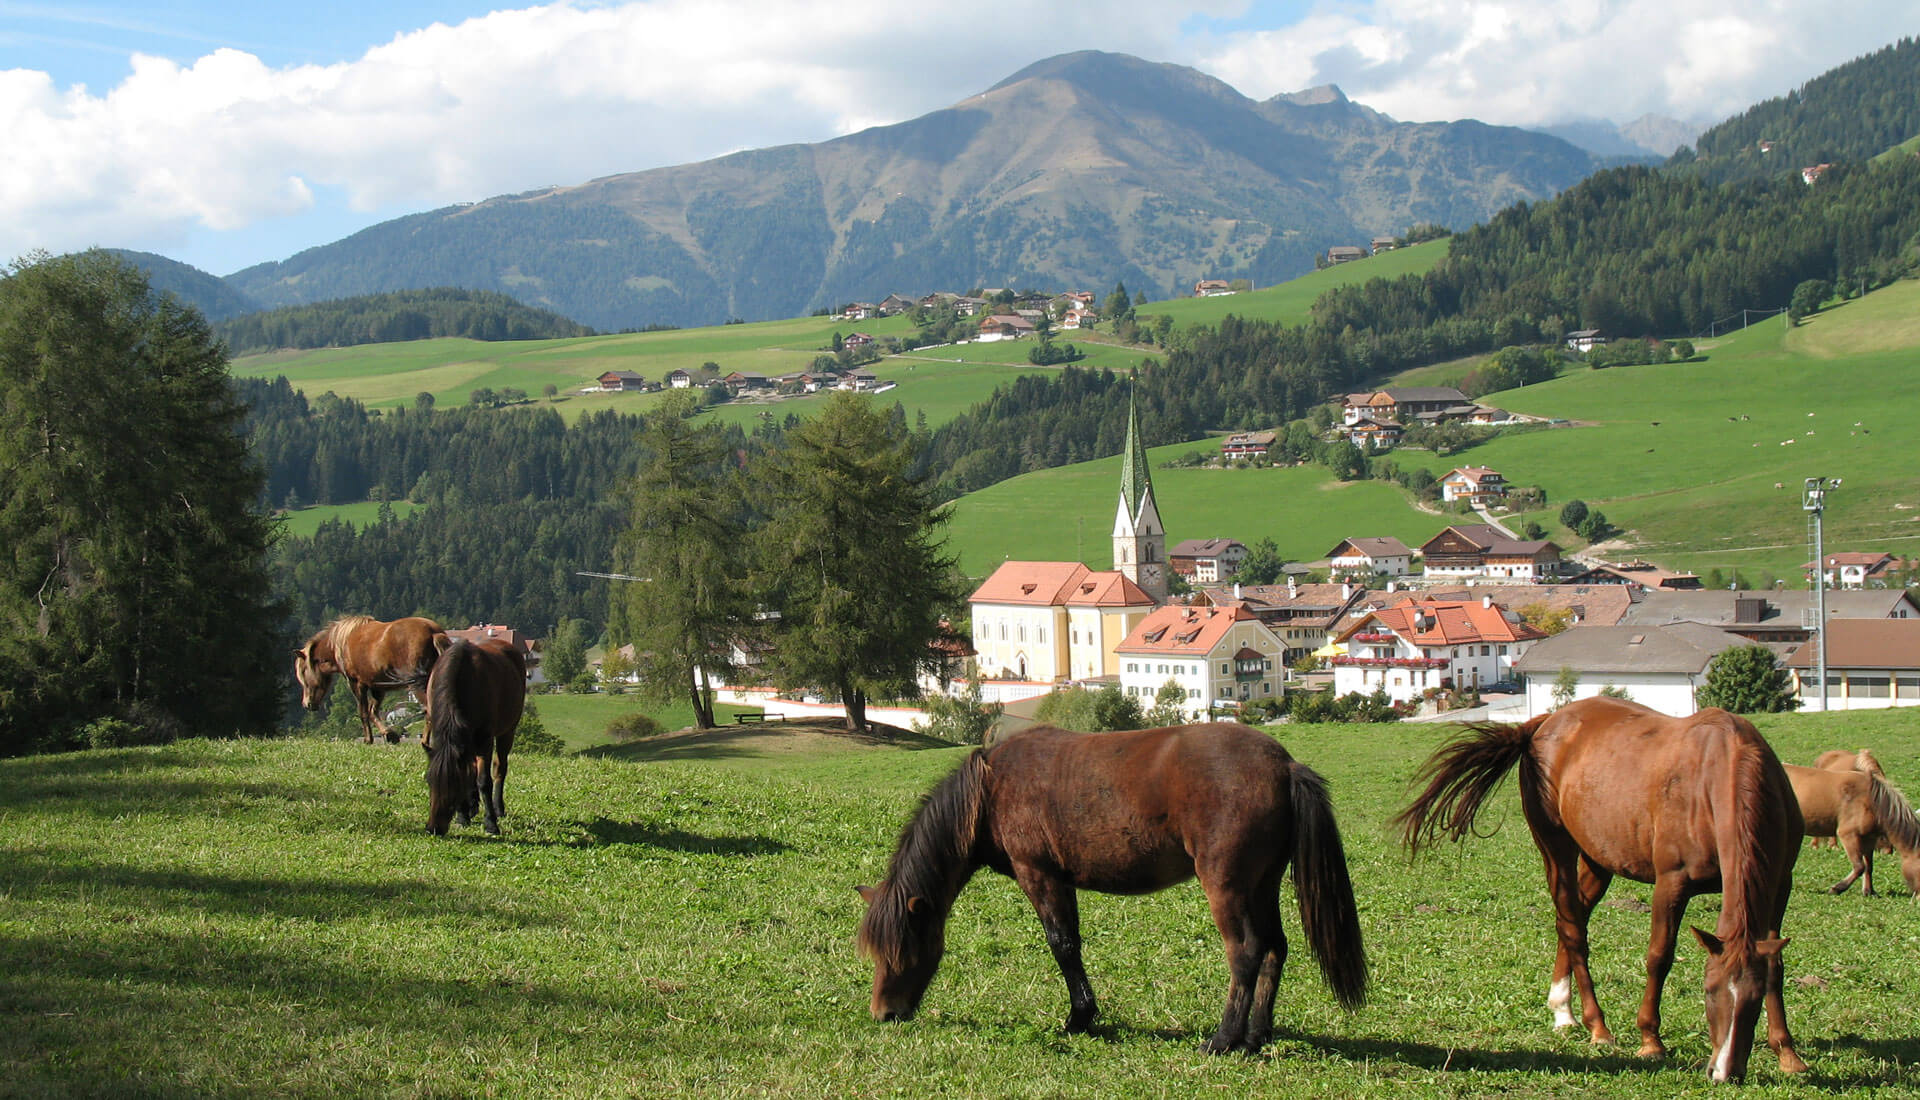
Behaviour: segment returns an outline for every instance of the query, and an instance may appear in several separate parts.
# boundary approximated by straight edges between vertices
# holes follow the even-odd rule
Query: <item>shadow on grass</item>
[[[601,745],[579,751],[578,756],[638,762],[705,761],[724,759],[764,758],[783,754],[792,746],[782,743],[783,735],[797,739],[810,737],[857,745],[914,751],[957,747],[951,742],[909,730],[901,730],[892,734],[848,732],[830,722],[815,722],[763,725],[661,735],[616,745]]]
[[[373,915],[386,919],[417,918],[448,913],[497,926],[542,927],[552,919],[547,914],[519,912],[485,901],[485,894],[419,879],[370,881],[315,876],[291,867],[285,879],[103,864],[80,857],[69,863],[13,852],[0,865],[0,885],[15,902],[47,897],[70,897],[81,893],[108,902],[112,891],[127,891],[127,900],[148,909],[172,907],[185,911],[248,916],[268,914],[319,921]]]
[[[637,821],[619,821],[603,817],[575,824],[576,831],[564,838],[552,840],[519,840],[509,837],[509,842],[538,846],[585,848],[620,845],[633,845],[684,853],[737,856],[770,855],[791,851],[791,846],[779,840],[762,836],[709,836]]]

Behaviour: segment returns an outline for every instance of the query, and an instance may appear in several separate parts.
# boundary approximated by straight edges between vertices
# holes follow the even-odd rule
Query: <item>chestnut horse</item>
[[[302,704],[308,711],[317,711],[330,690],[335,676],[344,675],[357,706],[365,742],[371,745],[376,726],[391,744],[398,741],[400,735],[385,724],[378,711],[387,691],[397,688],[423,689],[438,656],[448,643],[448,636],[439,624],[429,619],[413,617],[384,622],[364,616],[347,616],[335,620],[294,651],[294,672],[302,693]]]
[[[484,804],[485,832],[498,836],[511,745],[526,702],[526,671],[523,654],[503,639],[488,639],[478,643],[454,640],[434,667],[426,691],[427,723],[431,736],[427,777],[430,795],[428,830],[435,835],[445,835],[450,819],[467,826],[476,807]]]
[[[1863,895],[1874,896],[1872,864],[1875,847],[1884,841],[1900,853],[1903,876],[1911,892],[1920,896],[1920,821],[1904,796],[1879,776],[1866,771],[1786,766],[1786,770],[1800,808],[1807,837],[1836,837],[1851,864],[1851,873],[1829,889],[1836,894],[1846,891],[1855,881],[1864,878]]]
[[[1472,831],[1476,812],[1506,774],[1518,766],[1522,811],[1543,858],[1557,917],[1558,948],[1548,999],[1558,1029],[1572,1026],[1571,989],[1577,985],[1584,1022],[1594,1043],[1613,1041],[1593,991],[1588,965],[1587,920],[1615,874],[1653,885],[1651,935],[1646,961],[1647,983],[1637,1019],[1643,1057],[1661,1057],[1660,998],[1686,905],[1694,894],[1720,892],[1725,895],[1714,934],[1692,929],[1706,951],[1706,1014],[1712,1046],[1709,1074],[1714,1081],[1743,1078],[1763,1000],[1768,1020],[1768,1041],[1785,1073],[1804,1071],[1784,1015],[1781,925],[1802,830],[1800,813],[1784,770],[1765,741],[1747,720],[1712,707],[1687,718],[1673,718],[1628,701],[1592,696],[1521,724],[1472,724],[1434,753],[1417,775],[1428,786],[1398,818],[1405,841],[1415,852],[1444,833],[1456,842]]]
[[[930,791],[902,833],[883,882],[859,889],[869,904],[858,934],[859,948],[876,961],[870,1011],[877,1020],[905,1020],[914,1014],[942,959],[947,918],[961,889],[982,865],[1015,879],[1036,911],[1069,993],[1068,1032],[1086,1032],[1098,1012],[1082,962],[1076,891],[1133,894],[1153,892],[1198,876],[1226,950],[1231,977],[1222,1021],[1204,1049],[1256,1051],[1270,1038],[1274,997],[1288,950],[1278,901],[1282,877],[1291,861],[1304,935],[1336,1000],[1351,1009],[1363,1001],[1368,974],[1346,861],[1324,780],[1260,731],[1229,722],[1088,735],[1042,725],[975,752]]]
[[[1815,763],[1815,767],[1833,771],[1859,771],[1885,778],[1884,772],[1876,757],[1865,747],[1851,753],[1842,750],[1830,750],[1820,754]],[[1809,846],[1817,848],[1826,847],[1838,847],[1838,840],[1834,835],[1809,835]],[[1876,847],[1879,851],[1891,854],[1895,850],[1882,834]]]

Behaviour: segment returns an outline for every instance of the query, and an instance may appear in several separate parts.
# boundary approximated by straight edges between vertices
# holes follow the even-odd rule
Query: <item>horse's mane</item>
[[[1901,853],[1909,854],[1920,848],[1920,821],[1903,793],[1877,775],[1869,773],[1870,798],[1880,829]]]
[[[1870,750],[1864,747],[1858,750],[1855,759],[1855,769],[1877,777],[1884,777],[1884,772],[1878,760]]]
[[[1721,859],[1723,911],[1730,919],[1729,935],[1725,937],[1726,964],[1736,972],[1744,965],[1755,940],[1770,934],[1777,855],[1761,839],[1778,833],[1766,826],[1784,803],[1770,796],[1766,764],[1770,751],[1756,733],[1747,734],[1736,721],[1729,731],[1731,781],[1736,820],[1722,825],[1723,834],[1732,832],[1734,860]]]
[[[344,667],[344,657],[348,637],[356,629],[366,623],[373,621],[371,617],[366,615],[349,615],[337,618],[327,625],[323,631],[333,652],[335,661]]]
[[[857,937],[860,950],[898,971],[914,964],[942,923],[937,920],[914,920],[915,902],[931,907],[934,914],[945,914],[952,904],[970,860],[983,814],[984,779],[989,769],[982,749],[973,751],[962,764],[929,791],[900,836],[884,880],[871,900]]]

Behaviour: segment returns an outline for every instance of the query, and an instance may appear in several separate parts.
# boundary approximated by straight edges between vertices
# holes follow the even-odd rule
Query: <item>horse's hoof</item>
[[[496,822],[488,822],[485,826],[485,831],[488,835],[497,836],[501,835],[501,828]]]
[[[388,744],[397,744],[400,740],[400,734],[390,731],[384,735]]]
[[[1201,1045],[1202,1052],[1213,1055],[1230,1053],[1240,1048],[1241,1044],[1238,1040],[1227,1040],[1216,1034]]]
[[[1798,1074],[1807,1072],[1809,1068],[1806,1062],[1798,1056],[1797,1052],[1791,1047],[1782,1047],[1777,1052],[1780,1071],[1787,1074]]]
[[[1650,1060],[1657,1060],[1664,1059],[1667,1055],[1667,1051],[1663,1044],[1657,1040],[1644,1040],[1637,1052],[1638,1057]]]

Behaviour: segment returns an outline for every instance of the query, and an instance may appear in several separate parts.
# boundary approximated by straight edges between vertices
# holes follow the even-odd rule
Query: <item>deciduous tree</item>
[[[1761,645],[1732,647],[1717,654],[1708,666],[1705,684],[1696,698],[1701,707],[1711,706],[1742,714],[1783,712],[1796,709],[1800,703],[1792,691],[1790,674],[1778,662],[1772,651]]]

